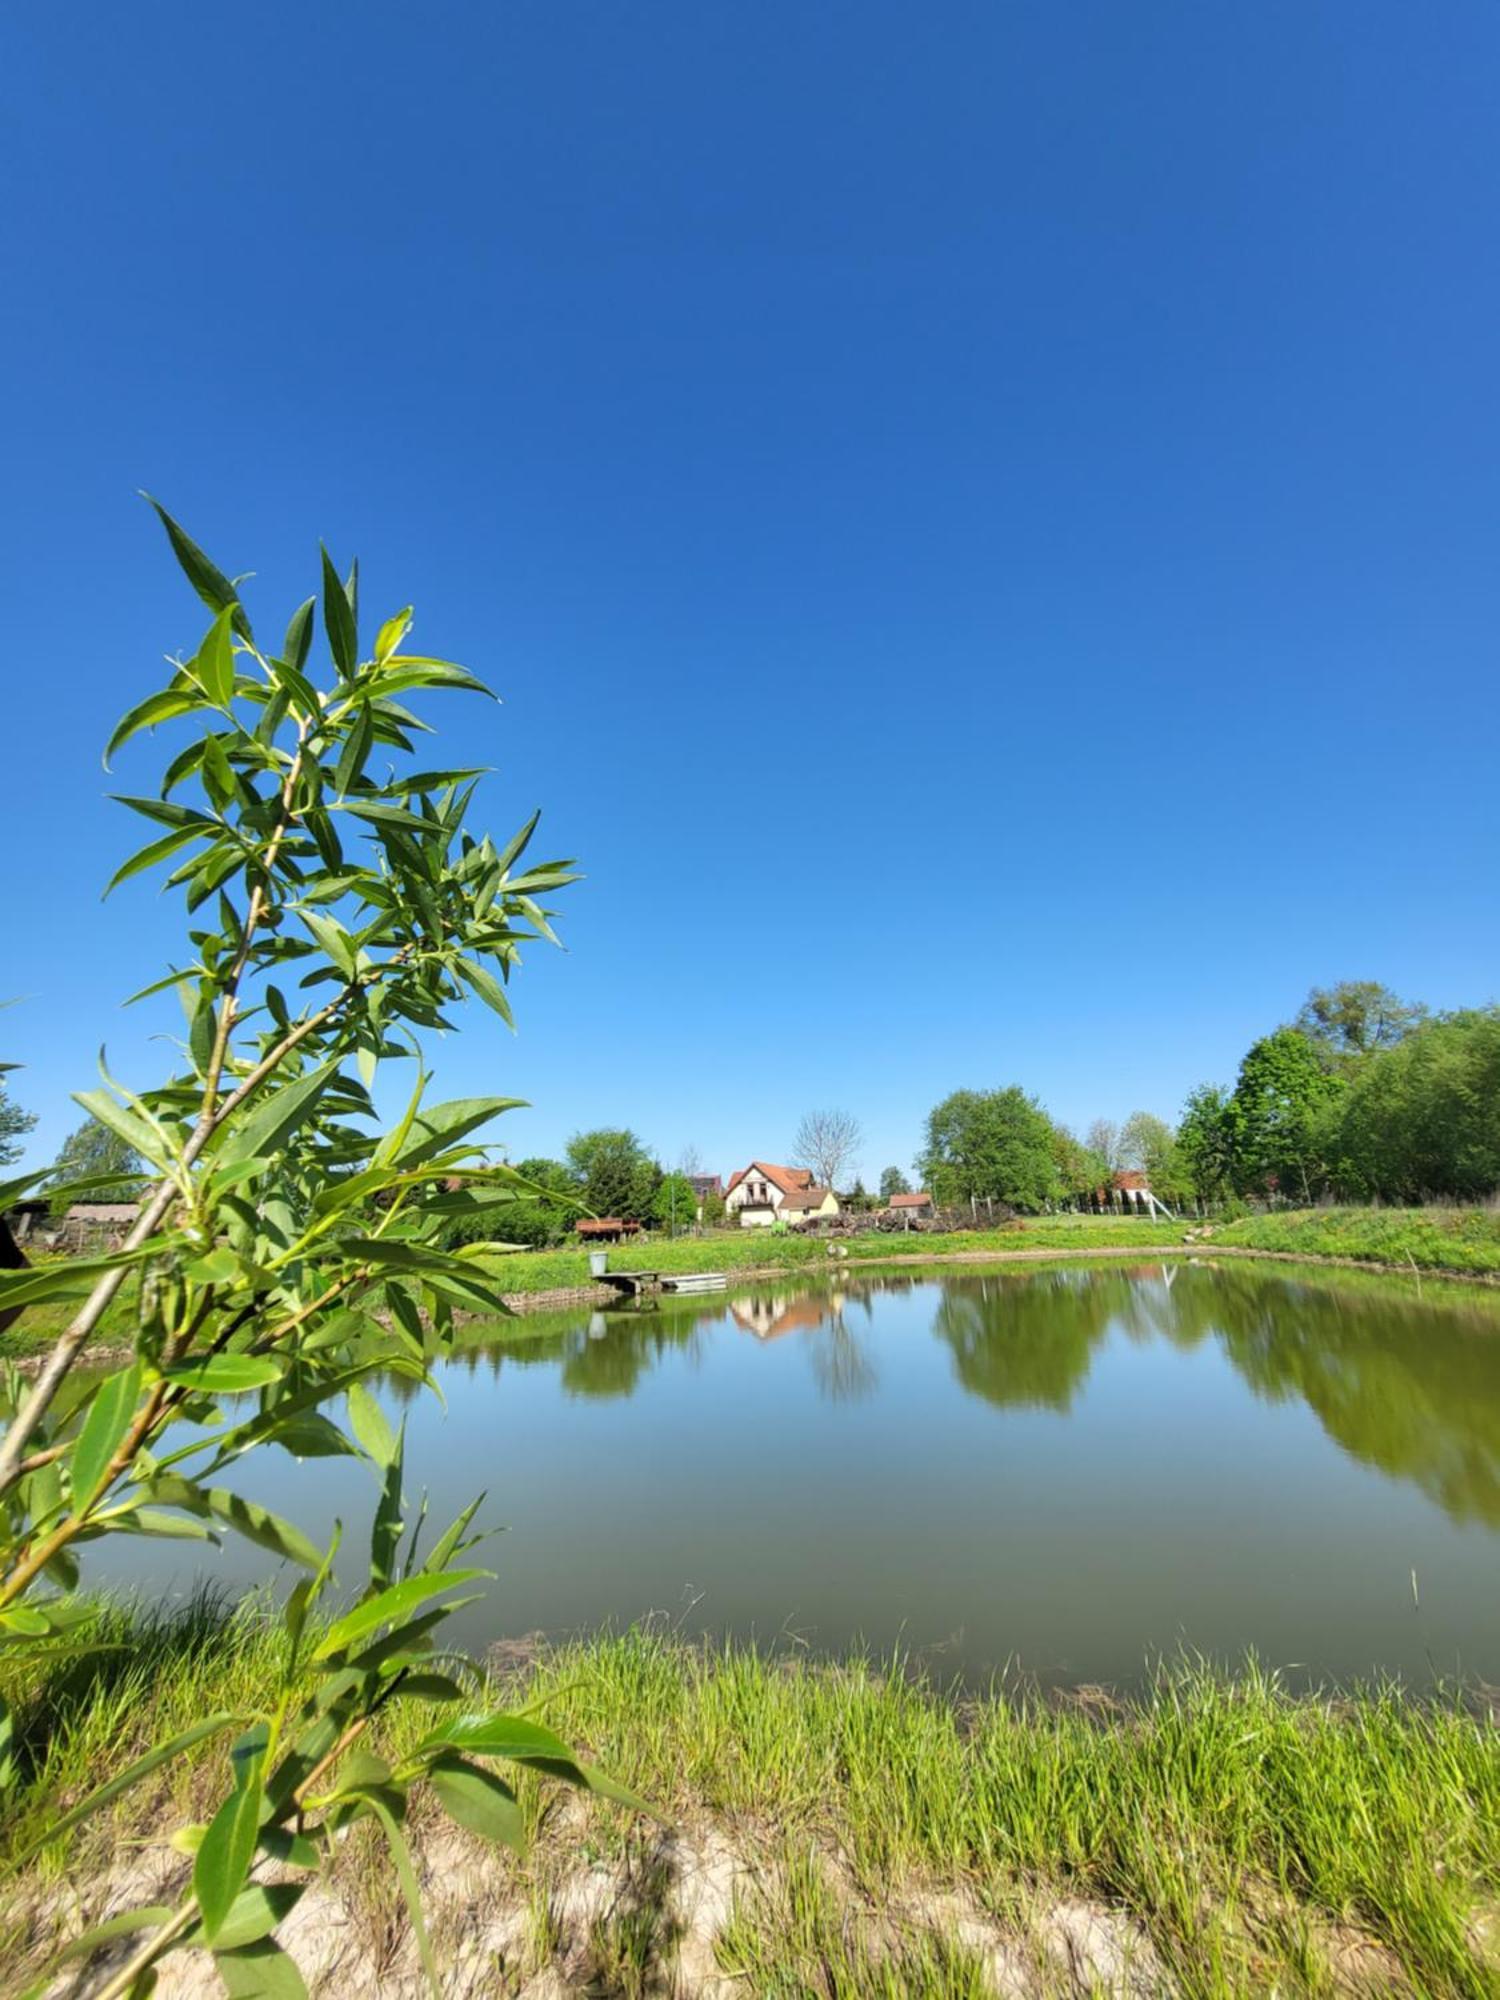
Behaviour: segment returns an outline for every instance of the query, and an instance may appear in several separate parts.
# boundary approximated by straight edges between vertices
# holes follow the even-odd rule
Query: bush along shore
[[[655,1806],[654,1821],[522,1774],[517,1839],[526,1856],[487,1844],[414,1802],[408,1826],[445,1994],[900,1996],[1342,1993],[1492,1996],[1500,1979],[1500,1735],[1490,1711],[1456,1691],[1421,1702],[1385,1686],[1322,1697],[1295,1695],[1254,1666],[1231,1679],[1189,1662],[1159,1670],[1135,1697],[950,1694],[903,1663],[785,1661],[734,1648],[698,1649],[639,1631],[493,1659],[485,1690],[586,1747]],[[206,1704],[255,1707],[278,1682],[285,1640],[259,1600],[233,1611],[201,1598],[174,1615],[106,1608],[88,1650],[45,1673],[11,1674],[20,1785],[0,1838],[5,1874],[0,1935],[7,1991],[22,1992],[57,1948],[139,1902],[172,1903],[192,1864],[160,1831],[207,1811],[215,1793],[212,1744],[168,1764],[59,1841],[37,1847],[57,1806],[88,1791],[101,1767],[187,1726]],[[417,1943],[354,1828],[330,1871],[299,1895],[295,1863],[263,1866],[268,1912],[314,1993],[409,1994],[421,1990]],[[429,1701],[398,1696],[377,1719],[373,1751],[394,1761],[433,1724]],[[189,1951],[162,1967],[159,1997],[219,1991],[209,1960]],[[128,1951],[130,1937],[104,1940],[86,1961],[91,1976]]]

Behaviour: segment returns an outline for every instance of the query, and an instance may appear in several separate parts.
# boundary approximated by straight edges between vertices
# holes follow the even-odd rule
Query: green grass
[[[1475,1275],[1500,1274],[1500,1212],[1485,1210],[1316,1209],[1258,1216],[1212,1225],[1212,1243],[1317,1256],[1354,1257],[1394,1269],[1454,1272]],[[1094,1250],[1178,1248],[1203,1226],[1189,1218],[1178,1221],[1068,1215],[1015,1221],[995,1229],[936,1234],[897,1235],[877,1232],[835,1239],[850,1261],[889,1263],[896,1259],[1051,1250],[1087,1255]],[[743,1230],[610,1247],[613,1270],[695,1271],[808,1270],[830,1266],[829,1239],[759,1230]],[[548,1251],[499,1254],[485,1261],[507,1292],[517,1294],[588,1285],[587,1253],[570,1247]]]
[[[938,1257],[962,1252],[1049,1249],[1077,1251],[1131,1247],[1146,1249],[1181,1243],[1185,1224],[1069,1215],[1014,1222],[997,1228],[943,1234],[874,1232],[832,1240],[853,1260],[890,1262],[894,1259]],[[612,1270],[657,1270],[668,1272],[826,1269],[832,1262],[829,1238],[757,1229],[714,1231],[701,1237],[640,1241],[608,1248]],[[509,1294],[588,1286],[587,1252],[569,1247],[546,1251],[503,1253],[484,1260]]]
[[[1397,1269],[1443,1271],[1477,1275],[1500,1274],[1500,1213],[1492,1209],[1411,1209],[1333,1208],[1276,1213],[1245,1218],[1214,1230],[1214,1241],[1305,1256],[1334,1256],[1355,1258]]]
[[[1050,1701],[1019,1691],[962,1701],[900,1666],[777,1661],[739,1648],[699,1651],[642,1631],[579,1642],[509,1677],[496,1699],[539,1705],[546,1720],[696,1837],[716,1829],[754,1864],[717,1946],[720,1965],[754,1994],[971,1996],[983,1991],[972,1939],[946,1914],[959,1905],[1002,1937],[1025,1938],[1060,1900],[1085,1901],[1131,1921],[1184,1995],[1333,1992],[1333,1963],[1356,1943],[1391,1985],[1428,1995],[1493,1995],[1500,1966],[1488,1945],[1500,1900],[1500,1735],[1489,1716],[1454,1693],[1422,1702],[1389,1685],[1322,1699],[1295,1695],[1254,1666],[1231,1679],[1189,1663],[1160,1671],[1136,1701]],[[200,1599],[177,1619],[110,1612],[112,1650],[7,1691],[19,1710],[24,1779],[0,1836],[0,1858],[20,1852],[43,1824],[44,1800],[68,1801],[119,1761],[213,1705],[254,1704],[270,1688],[281,1642],[255,1603],[234,1613]],[[557,1793],[527,1776],[522,1794],[540,1843],[529,1872],[506,1876],[511,1896],[536,1902],[536,1935],[555,1943],[558,1921],[547,1891],[570,1867],[630,1860],[641,1878],[656,1832],[610,1807],[557,1817],[546,1805]],[[223,1767],[221,1750],[184,1760],[22,1875],[78,1886],[113,1855],[204,1811]],[[611,1992],[646,1991],[649,1960],[668,1932],[648,1901],[594,1935],[590,1947]],[[386,1726],[398,1741],[424,1726],[420,1703],[397,1704]],[[13,1927],[0,1946],[14,1964],[35,1941]]]

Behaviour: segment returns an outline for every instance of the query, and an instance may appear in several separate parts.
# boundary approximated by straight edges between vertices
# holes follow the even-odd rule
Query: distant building
[[[931,1194],[926,1190],[892,1195],[887,1205],[890,1211],[913,1218],[933,1216],[934,1204]]]
[[[1142,1170],[1117,1170],[1113,1175],[1111,1184],[1112,1190],[1127,1206],[1153,1206],[1148,1174]]]
[[[63,1217],[60,1238],[62,1246],[70,1250],[111,1250],[121,1248],[139,1213],[139,1204],[134,1202],[79,1202],[69,1207]]]
[[[576,1221],[575,1230],[581,1241],[589,1244],[617,1242],[624,1238],[640,1233],[642,1225],[637,1221],[611,1217],[603,1218],[585,1218]]]
[[[694,1192],[695,1197],[700,1205],[711,1197],[721,1197],[725,1194],[721,1175],[697,1173],[684,1176]]]
[[[838,1216],[840,1210],[837,1196],[829,1189],[814,1186],[812,1172],[756,1160],[732,1176],[725,1192],[726,1216],[744,1227],[768,1226],[779,1220],[797,1224],[815,1218]]]

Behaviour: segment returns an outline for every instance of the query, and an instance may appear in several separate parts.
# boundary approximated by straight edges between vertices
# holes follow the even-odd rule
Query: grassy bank
[[[1331,1208],[1282,1212],[1246,1218],[1214,1230],[1214,1241],[1304,1256],[1348,1257],[1398,1269],[1451,1272],[1474,1275],[1500,1275],[1500,1213],[1492,1209],[1409,1209]]]
[[[1348,1257],[1395,1269],[1500,1275],[1500,1213],[1489,1210],[1316,1209],[1255,1216],[1209,1226],[1211,1243],[1289,1253],[1304,1257]],[[1069,1215],[1019,1220],[991,1230],[905,1235],[875,1232],[836,1239],[850,1261],[889,1262],[896,1259],[1013,1254],[1037,1250],[1090,1254],[1097,1250],[1181,1248],[1189,1239],[1201,1240],[1202,1225],[1189,1220],[1102,1218]],[[611,1268],[623,1270],[811,1271],[829,1266],[829,1239],[755,1229],[611,1247]],[[587,1285],[587,1254],[571,1248],[495,1256],[488,1264],[508,1292],[518,1294]]]
[[[737,1649],[704,1653],[641,1633],[589,1641],[503,1673],[499,1697],[526,1704],[660,1806],[667,1829],[523,1780],[535,1848],[526,1865],[415,1815],[437,1942],[457,1970],[479,1927],[495,1982],[460,1989],[514,1994],[545,1965],[562,1974],[564,1991],[646,1994],[674,1967],[680,1990],[779,1995],[975,1996],[994,1989],[1058,1994],[1109,1990],[1130,1975],[1192,1995],[1374,1991],[1491,1995],[1500,1976],[1500,1736],[1491,1720],[1455,1697],[1422,1704],[1387,1687],[1330,1701],[1295,1697],[1253,1670],[1232,1681],[1192,1667],[1163,1673],[1136,1704],[999,1695],[961,1705],[907,1672],[775,1662]],[[39,1798],[74,1795],[111,1763],[214,1705],[252,1704],[270,1689],[280,1642],[252,1608],[230,1618],[201,1605],[177,1622],[115,1620],[116,1649],[80,1661],[19,1695],[24,1777],[0,1850],[14,1857],[40,1828]],[[223,1751],[189,1758],[9,1880],[0,1949],[13,1976],[34,1963],[46,1938],[104,1915],[123,1866],[169,1889],[187,1866],[159,1842],[164,1829],[204,1812]],[[367,1991],[409,1967],[412,1944],[360,1845],[339,1859],[309,1937],[322,1990]],[[423,1727],[424,1705],[408,1701],[384,1723],[396,1745]],[[47,1900],[65,1878],[78,1899]]]

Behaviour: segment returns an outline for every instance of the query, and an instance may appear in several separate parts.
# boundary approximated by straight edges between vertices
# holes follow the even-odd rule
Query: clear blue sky
[[[314,586],[317,537],[360,559],[371,613],[416,601],[421,641],[490,675],[506,706],[457,698],[440,711],[464,755],[495,764],[485,811],[501,832],[541,804],[546,850],[580,856],[589,880],[566,897],[567,956],[540,949],[517,983],[518,1037],[475,1009],[436,1057],[439,1087],[524,1094],[512,1151],[554,1150],[579,1125],[628,1121],[669,1158],[690,1141],[716,1169],[785,1154],[800,1111],[832,1101],[865,1121],[864,1171],[911,1159],[926,1108],[951,1087],[1021,1081],[1066,1120],[1175,1108],[1321,981],[1372,975],[1441,1006],[1495,997],[1500,603],[1500,15],[1492,5],[1089,5],[651,4],[32,5],[2,29],[5,730],[4,1038],[49,1158],[103,1042],[127,1079],[150,1080],[175,1013],[117,1008],[169,956],[180,914],[141,883],[97,899],[138,824],[104,799],[103,738],[203,622],[135,489],[156,491],[275,621]],[[119,788],[146,789],[159,749],[145,737],[121,758]]]

